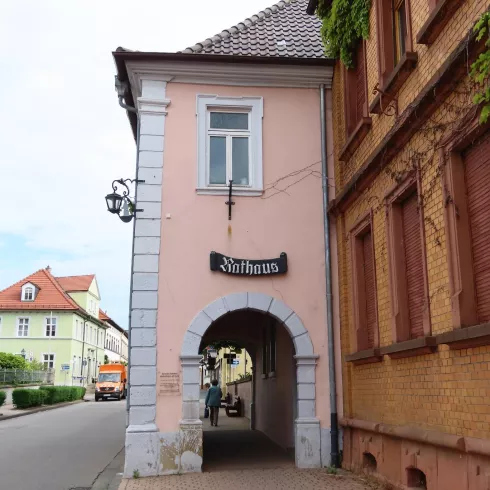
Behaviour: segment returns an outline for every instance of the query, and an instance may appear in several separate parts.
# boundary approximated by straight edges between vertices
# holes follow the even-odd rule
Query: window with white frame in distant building
[[[43,354],[42,356],[44,368],[46,369],[50,369],[54,368],[55,364],[55,354]]]
[[[18,318],[17,335],[19,337],[26,337],[28,336],[29,328],[29,318]]]
[[[48,337],[54,337],[56,336],[57,318],[53,317],[47,317],[46,320],[45,336]]]

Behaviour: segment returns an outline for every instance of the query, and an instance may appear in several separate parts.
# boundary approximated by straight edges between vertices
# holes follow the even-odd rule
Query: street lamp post
[[[132,179],[120,179],[114,180],[112,184],[113,192],[105,196],[108,211],[113,214],[117,214],[123,222],[128,223],[131,221],[135,213],[143,211],[142,209],[136,209],[135,204],[129,195],[130,192],[127,183],[144,183],[144,180]],[[122,188],[122,195],[117,191]]]

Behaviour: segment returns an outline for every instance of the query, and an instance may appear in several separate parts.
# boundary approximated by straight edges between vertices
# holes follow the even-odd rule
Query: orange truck
[[[100,366],[98,379],[96,384],[95,397],[95,401],[111,397],[115,397],[119,400],[126,398],[127,392],[127,370],[125,365],[119,364],[105,364]]]

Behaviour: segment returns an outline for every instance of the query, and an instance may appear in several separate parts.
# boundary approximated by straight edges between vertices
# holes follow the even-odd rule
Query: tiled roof
[[[110,320],[110,317],[101,309],[99,309],[99,318],[100,320],[105,321]]]
[[[84,291],[88,291],[92,283],[95,276],[96,275],[92,274],[91,275],[71,276],[57,277],[55,278],[64,290],[68,292]]]
[[[266,9],[236,25],[204,41],[186,49],[181,53],[198,54],[212,54],[275,57],[316,58],[325,58],[324,49],[320,33],[321,21],[315,16],[307,15],[308,0],[281,0],[276,4]]]
[[[80,310],[79,305],[69,297],[56,280],[47,269],[41,269],[11,286],[0,292],[0,310],[27,310]],[[39,288],[34,301],[21,301],[21,288],[26,282],[31,282]]]

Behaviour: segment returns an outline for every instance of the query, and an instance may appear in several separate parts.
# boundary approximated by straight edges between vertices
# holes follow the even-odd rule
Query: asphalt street
[[[54,490],[89,489],[96,478],[121,450],[124,445],[125,421],[125,401],[110,400],[97,402],[93,401],[87,402],[4,421],[0,421],[0,490]]]

